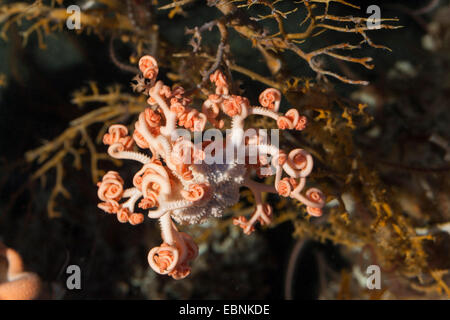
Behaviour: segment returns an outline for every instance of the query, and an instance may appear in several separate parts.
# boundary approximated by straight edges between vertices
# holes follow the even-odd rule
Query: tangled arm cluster
[[[198,249],[191,236],[178,231],[174,221],[180,224],[190,224],[201,223],[210,217],[221,217],[225,209],[239,202],[239,187],[248,187],[254,194],[256,208],[250,219],[242,216],[233,219],[234,224],[240,226],[246,234],[253,233],[256,221],[263,225],[269,224],[273,218],[271,205],[262,202],[262,192],[278,193],[282,196],[294,198],[306,205],[308,213],[313,216],[320,216],[325,203],[324,196],[320,190],[312,188],[302,194],[308,176],[313,168],[312,156],[304,149],[295,149],[287,154],[273,144],[265,143],[259,134],[248,135],[249,129],[244,130],[244,120],[251,115],[265,116],[276,120],[280,129],[304,130],[307,118],[299,115],[298,110],[291,109],[283,115],[278,112],[282,94],[277,89],[269,88],[262,92],[259,98],[260,106],[251,106],[248,98],[230,94],[226,79],[219,69],[209,77],[217,89],[203,103],[201,112],[191,107],[192,101],[182,87],[177,86],[172,88],[157,80],[158,68],[156,60],[150,56],[143,56],[139,62],[140,74],[135,79],[134,89],[148,95],[148,108],[140,114],[131,137],[124,125],[112,125],[102,141],[109,146],[108,153],[112,158],[136,160],[143,165],[133,178],[133,187],[124,190],[124,182],[117,172],[109,171],[98,184],[98,196],[102,202],[97,206],[106,212],[117,215],[119,222],[135,224],[143,223],[144,215],[135,211],[135,206],[148,211],[148,218],[159,219],[163,243],[149,251],[148,260],[150,265],[158,274],[167,274],[176,279],[182,279],[191,273],[189,263],[198,255]],[[231,116],[231,127],[224,142],[219,139],[204,141],[194,144],[188,136],[173,136],[180,127],[195,133],[203,133],[208,122],[217,132],[224,127],[223,115]],[[275,173],[275,185],[269,185],[255,181],[251,177],[255,173],[261,176]],[[235,155],[223,161],[225,149],[243,148],[245,152],[244,161]],[[139,148],[150,150],[151,156],[133,151],[135,143]],[[251,162],[247,152],[252,148],[257,151],[256,161]],[[220,161],[207,161],[213,158]]]

